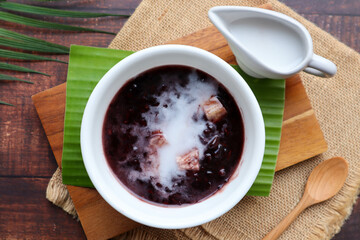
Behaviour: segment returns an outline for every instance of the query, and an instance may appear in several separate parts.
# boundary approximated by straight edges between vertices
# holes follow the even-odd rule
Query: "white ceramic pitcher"
[[[259,8],[230,6],[219,6],[210,9],[208,14],[210,19],[227,40],[231,49],[233,52],[240,67],[248,74],[257,78],[287,78],[303,70],[311,74],[322,77],[332,77],[337,71],[335,64],[324,58],[313,53],[313,48],[312,39],[309,33],[304,26],[292,18],[283,14],[273,11]]]

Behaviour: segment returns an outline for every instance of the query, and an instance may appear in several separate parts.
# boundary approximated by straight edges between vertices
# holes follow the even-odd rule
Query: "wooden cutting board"
[[[276,171],[283,169],[321,153],[327,151],[327,146],[304,87],[298,74],[286,80],[286,92],[285,107],[279,155],[277,162]],[[116,211],[102,199],[95,189],[72,186],[67,186],[71,197],[73,201],[85,233],[88,239],[107,239],[115,236],[134,228],[139,224],[125,217]],[[66,85],[65,83],[51,89],[44,91],[32,96],[33,101],[57,162],[60,167],[61,165],[66,91]],[[169,43],[175,44],[182,44],[189,45],[201,48],[213,53],[231,64],[236,64],[235,59],[223,36],[219,33],[215,27],[209,27]]]

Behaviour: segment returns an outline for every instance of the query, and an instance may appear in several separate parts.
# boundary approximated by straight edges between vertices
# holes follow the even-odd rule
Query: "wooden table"
[[[80,223],[76,222],[72,217],[53,205],[45,199],[45,191],[48,182],[56,168],[56,163],[33,105],[30,96],[38,92],[65,82],[66,78],[67,65],[58,63],[46,62],[25,62],[20,64],[52,75],[49,77],[19,73],[14,76],[34,81],[33,85],[21,83],[0,83],[0,98],[17,106],[13,107],[0,105],[0,238],[10,239],[85,239]],[[281,0],[286,4],[349,46],[360,52],[360,32],[358,27],[360,23],[360,0],[339,0],[335,1],[321,0]],[[112,35],[85,33],[73,33],[57,31],[44,30],[12,24],[0,21],[0,26],[9,29],[15,29],[19,32],[66,45],[77,44],[102,47],[106,47],[112,39]],[[104,11],[131,14],[142,0],[93,0],[89,1],[77,1],[73,3],[36,3],[40,5],[54,5],[60,8],[89,11]],[[347,221],[338,235],[333,239],[360,239],[360,200],[358,200],[351,216]],[[116,32],[120,30],[127,19],[111,18],[89,20],[65,20],[58,19],[59,22],[75,23],[81,26],[95,26],[99,29]],[[57,58],[66,60],[68,56],[60,56]],[[17,63],[12,61],[8,63]]]

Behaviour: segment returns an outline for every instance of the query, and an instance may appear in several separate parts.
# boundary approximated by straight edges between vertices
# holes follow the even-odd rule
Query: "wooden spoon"
[[[347,177],[348,173],[348,162],[344,159],[340,157],[336,157],[326,160],[318,165],[311,173],[308,179],[303,196],[298,204],[287,217],[286,217],[269,233],[262,239],[264,240],[277,239],[287,228],[296,218],[300,213],[308,207],[317,203],[327,200],[335,195],[342,187]]]

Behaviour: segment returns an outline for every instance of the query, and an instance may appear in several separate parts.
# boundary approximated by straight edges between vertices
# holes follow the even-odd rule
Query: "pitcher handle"
[[[335,64],[329,60],[318,55],[314,54],[313,55],[313,56],[309,63],[307,68],[304,69],[305,72],[321,77],[325,77],[327,78],[331,77],[335,75],[337,71],[337,68]]]

